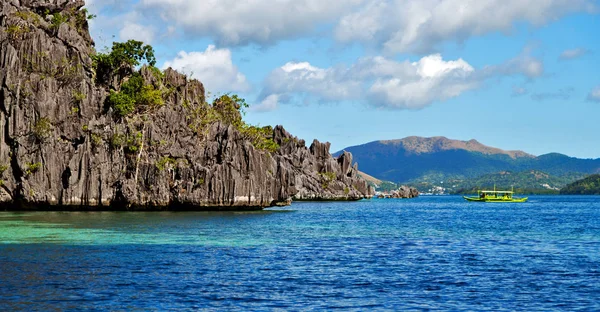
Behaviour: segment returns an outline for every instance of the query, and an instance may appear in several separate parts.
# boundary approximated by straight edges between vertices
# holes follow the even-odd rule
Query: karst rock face
[[[419,196],[419,193],[417,189],[412,187],[404,186],[403,184],[398,190],[393,193],[398,195],[394,197],[398,198],[414,198]]]
[[[0,3],[0,204],[3,209],[17,210],[24,209],[110,210],[115,209],[255,209],[288,204],[293,200],[355,200],[372,196],[374,191],[358,175],[350,153],[345,153],[335,160],[329,153],[329,143],[314,141],[308,149],[304,141],[292,136],[279,125],[273,129],[272,138],[280,147],[275,152],[258,149],[234,126],[219,121],[209,124],[202,134],[190,128],[191,111],[206,100],[203,84],[168,68],[159,79],[146,66],[139,71],[146,84],[159,85],[169,91],[163,93],[164,104],[156,109],[125,118],[116,118],[112,109],[105,104],[110,89],[118,89],[125,79],[115,76],[106,84],[97,84],[91,56],[95,53],[86,18],[79,18],[84,2],[69,0],[5,0]],[[58,24],[53,19],[53,14],[68,16],[67,21]]]

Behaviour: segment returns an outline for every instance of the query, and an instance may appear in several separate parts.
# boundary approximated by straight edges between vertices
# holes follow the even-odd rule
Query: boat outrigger
[[[496,191],[494,186],[494,191],[490,191],[484,190],[478,191],[478,197],[473,197],[463,196],[463,198],[469,201],[482,202],[527,202],[528,197],[519,198],[517,197],[513,197],[514,191]]]

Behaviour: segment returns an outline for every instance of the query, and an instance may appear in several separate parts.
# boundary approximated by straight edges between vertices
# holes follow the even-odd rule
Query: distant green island
[[[515,172],[503,171],[498,173],[486,174],[478,177],[467,179],[448,179],[445,184],[443,193],[452,194],[470,194],[475,193],[479,190],[492,189],[513,190],[520,194],[559,194],[561,189],[566,185],[575,180],[585,177],[585,175],[578,173],[568,174],[560,176],[555,176],[536,170],[527,170],[529,171]],[[432,183],[427,181],[418,183],[410,183],[408,184],[423,190],[432,190],[429,192],[441,191]]]
[[[470,179],[450,178],[443,181],[439,181],[432,177],[427,177],[426,181],[413,181],[405,183],[396,183],[388,181],[368,181],[378,192],[387,192],[398,189],[399,185],[405,185],[417,188],[421,193],[439,195],[449,194],[454,195],[471,194],[475,193],[479,190],[490,190],[494,188],[501,190],[513,190],[517,193],[522,194],[554,195],[563,194],[563,188],[568,185],[571,181],[585,177],[580,174],[576,174],[561,176],[554,176],[539,171],[532,170],[514,173],[506,171],[497,173],[489,174]],[[574,194],[584,194],[582,193],[571,193]]]
[[[600,172],[600,159],[580,159],[557,153],[535,156],[522,151],[508,151],[484,145],[475,140],[464,141],[454,140],[443,137],[424,138],[420,137],[409,137],[398,140],[376,141],[361,145],[346,148],[342,151],[351,152],[358,163],[361,172],[373,178],[368,180],[380,193],[395,189],[400,185],[416,187],[423,194],[470,194],[482,189],[491,189],[495,186],[499,189],[512,189],[521,194],[562,194],[561,190],[572,183]]]
[[[560,194],[569,195],[600,195],[600,174],[595,174],[574,182],[561,189]]]

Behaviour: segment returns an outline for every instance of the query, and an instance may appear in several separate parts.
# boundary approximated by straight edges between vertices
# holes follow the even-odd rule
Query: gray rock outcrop
[[[61,0],[9,0],[0,3],[0,208],[5,209],[71,209],[75,210],[154,209],[259,209],[270,206],[290,204],[291,200],[356,200],[372,196],[374,192],[357,174],[356,164],[352,165],[352,155],[346,152],[336,159],[329,154],[329,143],[321,143],[316,140],[307,148],[304,141],[292,136],[281,125],[273,128],[271,139],[280,146],[275,152],[259,149],[233,125],[218,121],[208,125],[205,132],[194,131],[189,123],[198,107],[205,102],[205,90],[201,83],[169,69],[158,78],[147,67],[140,70],[145,83],[166,90],[163,94],[164,105],[124,118],[116,118],[112,109],[104,104],[111,87],[118,88],[124,79],[112,76],[109,85],[98,85],[90,55],[95,54],[86,18],[81,19],[83,1]],[[53,14],[62,14],[68,19],[60,24],[53,19]]]
[[[394,193],[396,193],[398,198],[414,198],[419,196],[419,193],[417,189],[412,187],[405,186],[403,185]]]
[[[395,190],[389,193],[385,193],[379,194],[379,198],[414,198],[419,196],[419,192],[416,188],[403,185],[401,186],[400,186],[398,190]]]

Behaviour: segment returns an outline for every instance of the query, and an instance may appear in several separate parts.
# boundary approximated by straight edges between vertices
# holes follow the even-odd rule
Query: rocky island
[[[419,196],[419,192],[416,188],[403,185],[396,190],[394,190],[390,192],[379,193],[377,196],[380,198],[403,198],[405,199],[410,198],[414,198]]]
[[[0,210],[122,210],[129,209],[152,210],[162,209],[183,210],[255,209],[288,204],[293,200],[356,200],[372,196],[375,190],[357,175],[357,165],[352,163],[352,155],[346,152],[334,159],[329,152],[330,145],[316,140],[307,148],[305,141],[293,136],[282,127],[254,127],[243,122],[241,111],[246,105],[243,99],[231,94],[221,95],[208,104],[203,84],[171,69],[157,70],[152,48],[140,42],[115,43],[109,53],[96,53],[88,28],[88,15],[82,0],[9,0],[0,2]]]

